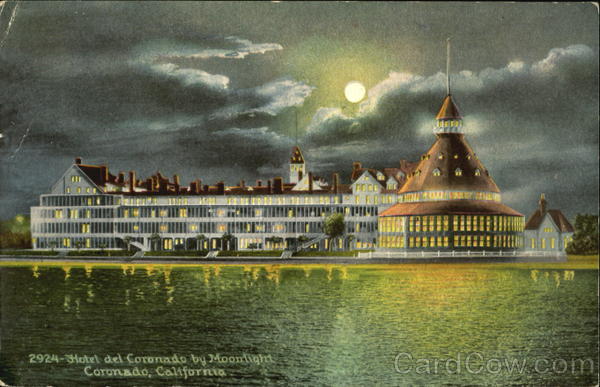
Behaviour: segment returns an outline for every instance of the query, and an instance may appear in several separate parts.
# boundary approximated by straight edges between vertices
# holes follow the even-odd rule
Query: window
[[[179,211],[179,217],[186,217],[188,216],[187,209],[185,208],[180,208]]]
[[[443,153],[439,153],[438,158],[440,160],[442,160],[444,157]]]
[[[76,189],[77,193],[81,193],[81,187],[77,187]]]
[[[456,168],[455,171],[455,176],[462,176],[462,170],[460,168]]]
[[[433,175],[436,176],[440,176],[441,174],[441,172],[439,168],[435,168],[433,171]]]
[[[551,249],[555,249],[555,238],[551,238],[550,241],[550,245]]]
[[[66,193],[71,193],[71,188],[69,187],[66,188]]]
[[[478,169],[476,169],[474,173],[476,177],[477,176],[480,176],[481,174],[480,170]]]
[[[81,177],[79,176],[74,176],[76,175],[72,176],[71,177],[71,182],[79,182],[81,181]]]

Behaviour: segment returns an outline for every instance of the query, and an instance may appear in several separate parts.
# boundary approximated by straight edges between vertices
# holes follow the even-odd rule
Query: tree
[[[335,213],[330,215],[326,218],[324,222],[323,229],[324,233],[328,236],[329,244],[329,249],[330,251],[334,240],[340,237],[344,234],[345,228],[344,215],[341,213]]]
[[[598,215],[586,215],[578,214],[575,219],[575,232],[573,236],[573,240],[567,245],[566,251],[570,254],[598,254],[598,240],[599,236],[598,227]]]
[[[104,253],[104,249],[109,246],[106,244],[108,243],[100,243],[99,246],[101,250],[102,253]]]
[[[352,241],[354,241],[356,238],[356,236],[352,234],[348,234],[350,235],[347,235],[346,239],[348,243],[348,248],[351,249],[351,245]]]
[[[233,239],[234,238],[232,234],[228,233],[225,233],[221,238],[223,244],[222,249],[225,250],[229,250],[229,245],[230,243]]]
[[[156,251],[160,249],[160,242],[161,238],[159,234],[157,233],[152,233],[149,238],[151,242],[152,246],[151,248]]]
[[[203,246],[204,240],[205,242],[208,238],[203,234],[199,234],[196,236],[197,246],[197,250],[201,250]]]

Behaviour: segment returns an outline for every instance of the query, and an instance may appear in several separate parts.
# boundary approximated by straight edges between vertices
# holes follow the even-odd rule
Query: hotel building
[[[397,202],[399,189],[413,171],[415,164],[402,160],[398,167],[379,170],[365,168],[354,162],[350,184],[341,184],[337,173],[332,175],[330,182],[309,172],[301,149],[297,146],[292,150],[287,181],[279,177],[249,185],[242,180],[235,186],[226,186],[222,181],[212,185],[203,185],[200,179],[183,186],[177,174],[170,179],[159,172],[145,179],[138,179],[135,172],[112,174],[107,166],[85,164],[78,157],[46,195],[41,195],[39,205],[31,208],[32,241],[34,249],[75,249],[122,248],[128,244],[143,250],[206,249],[297,249],[301,248],[328,249],[328,242],[322,231],[322,224],[326,216],[333,213],[344,213],[347,238],[337,241],[336,249],[374,249],[377,244],[377,217],[381,212]]]

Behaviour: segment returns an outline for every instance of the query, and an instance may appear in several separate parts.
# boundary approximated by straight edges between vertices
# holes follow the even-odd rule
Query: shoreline
[[[287,258],[273,257],[224,257],[208,258],[186,257],[167,257],[151,256],[135,258],[127,257],[105,257],[83,256],[78,257],[58,256],[0,256],[0,262],[46,263],[59,262],[81,264],[91,263],[122,264],[152,264],[203,265],[228,264],[235,265],[258,264],[283,264],[290,265],[323,264],[360,265],[371,264],[444,264],[453,263],[457,264],[472,263],[563,263],[568,262],[567,256],[548,256],[482,257],[465,256],[459,257],[441,257],[425,258],[421,257],[409,258],[390,258],[378,257],[368,258],[324,256]]]

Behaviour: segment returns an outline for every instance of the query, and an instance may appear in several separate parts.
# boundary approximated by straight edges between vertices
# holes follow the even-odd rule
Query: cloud
[[[275,115],[287,108],[301,105],[304,101],[311,93],[314,87],[301,82],[295,81],[291,79],[283,79],[267,83],[267,84],[255,88],[251,91],[269,102],[252,111],[259,111]]]
[[[572,189],[578,189],[578,195],[593,202],[598,195],[598,187],[589,187],[588,182],[598,180],[598,134],[597,130],[598,90],[598,58],[592,49],[583,44],[551,49],[545,58],[530,64],[516,59],[499,68],[486,68],[478,72],[463,70],[452,75],[452,93],[464,117],[464,127],[467,137],[502,189],[506,192],[507,203],[525,211],[533,205],[542,189],[553,199],[556,206],[571,214],[586,206],[586,201],[575,203],[569,199]],[[339,108],[320,108],[305,131],[306,153],[325,164],[332,162],[331,170],[348,171],[348,163],[354,159],[374,167],[396,166],[401,158],[417,160],[433,141],[434,118],[445,93],[445,74],[439,73],[427,76],[391,71],[387,77],[369,90],[367,99],[361,103],[356,115],[345,116]],[[349,148],[347,144],[359,144]]]
[[[235,49],[206,49],[199,52],[186,55],[185,56],[189,58],[200,59],[218,58],[225,59],[242,59],[249,55],[256,54],[264,54],[270,51],[274,51],[283,50],[282,45],[275,43],[254,43],[249,40],[233,36],[230,36],[225,39],[238,45]]]
[[[181,82],[183,86],[192,86],[203,85],[217,89],[227,89],[230,81],[227,76],[216,74],[210,74],[202,70],[198,69],[180,68],[174,64],[170,63],[163,63],[161,64],[155,64],[151,65],[151,69],[160,74],[176,78]]]

